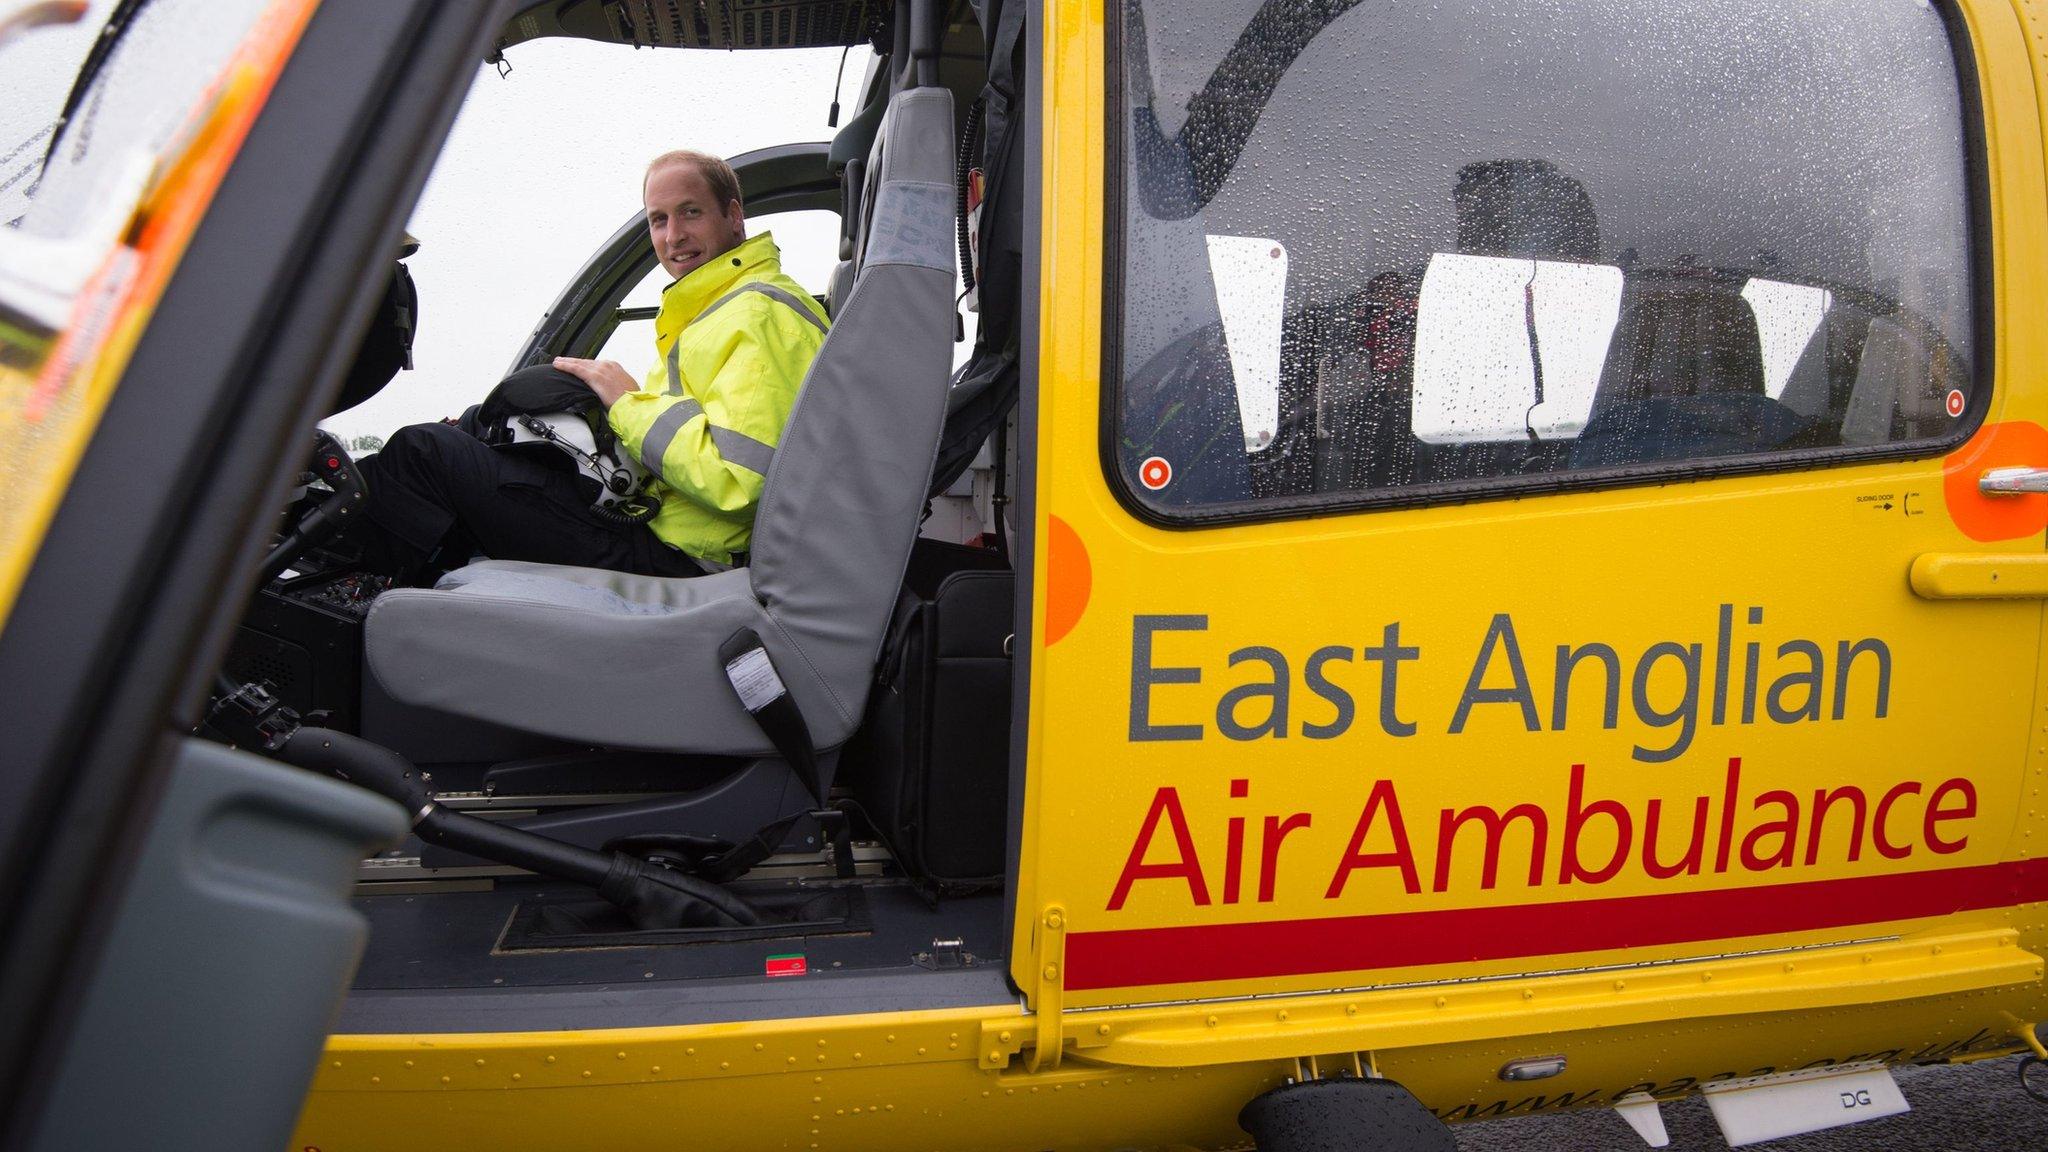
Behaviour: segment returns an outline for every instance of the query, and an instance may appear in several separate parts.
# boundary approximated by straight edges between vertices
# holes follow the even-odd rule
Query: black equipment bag
[[[842,772],[902,866],[914,876],[947,892],[1000,883],[1004,869],[1008,803],[1014,577],[994,552],[919,539],[892,622],[862,729],[844,755]]]

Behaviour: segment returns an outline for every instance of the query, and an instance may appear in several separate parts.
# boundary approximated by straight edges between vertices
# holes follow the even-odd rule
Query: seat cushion
[[[467,569],[449,573],[436,586],[437,590],[489,597],[500,600],[548,604],[613,615],[664,616],[672,614],[677,610],[667,604],[634,601],[609,588],[535,573],[499,570],[472,572]]]
[[[508,599],[526,598],[629,615],[664,615],[729,596],[750,595],[750,583],[740,568],[697,578],[664,578],[603,569],[514,561],[481,560],[443,575],[435,589]]]
[[[485,560],[448,574],[435,590],[395,589],[377,598],[365,623],[366,664],[381,687],[401,701],[545,735],[615,747],[747,756],[772,755],[774,750],[734,695],[716,654],[719,644],[742,626],[756,629],[805,714],[828,714],[834,703],[803,657],[754,599],[745,569],[690,579],[663,579],[601,570]]]

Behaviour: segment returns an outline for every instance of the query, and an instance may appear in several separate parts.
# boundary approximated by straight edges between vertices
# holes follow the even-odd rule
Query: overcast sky
[[[755,51],[637,50],[573,40],[546,40],[509,49],[510,75],[482,66],[408,227],[423,247],[409,262],[422,299],[413,373],[403,373],[375,399],[328,422],[340,435],[385,434],[403,424],[449,416],[482,399],[558,292],[619,225],[640,210],[639,185],[646,162],[659,152],[685,146],[730,156],[776,143],[830,139],[826,116],[840,54],[837,50]],[[785,250],[790,272],[809,289],[822,292],[836,236],[826,221],[767,221]],[[847,92],[855,90],[869,52],[849,61]]]
[[[773,144],[830,139],[826,118],[841,53],[836,49],[751,51],[641,50],[566,39],[529,42],[508,50],[509,76],[481,64],[458,118],[409,224],[423,249],[409,261],[422,298],[414,372],[400,374],[377,398],[328,422],[340,435],[386,434],[402,424],[441,418],[482,399],[556,295],[602,242],[639,209],[639,178],[649,158],[685,146],[730,156]],[[28,142],[54,118],[71,77],[104,20],[109,0],[98,0],[81,26],[36,31],[0,49],[0,156]],[[822,292],[836,249],[830,214],[767,221],[784,249],[787,270],[809,289]],[[847,62],[845,98],[850,104],[871,53],[862,49]]]

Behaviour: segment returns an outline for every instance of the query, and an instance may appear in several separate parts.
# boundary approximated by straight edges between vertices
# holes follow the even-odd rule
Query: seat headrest
[[[955,127],[951,92],[945,88],[928,87],[901,91],[890,101],[868,161],[877,182],[931,182],[951,186]]]
[[[898,93],[891,101],[867,164],[867,184],[855,257],[856,277],[873,261],[891,261],[904,250],[923,248],[932,229],[950,241],[954,224],[953,149],[955,124],[951,91],[943,88],[916,88]],[[885,186],[896,189],[895,195],[883,195]],[[922,258],[907,262],[925,264]]]
[[[887,108],[887,101],[876,100],[858,112],[833,137],[828,152],[828,170],[835,175],[841,173],[850,161],[867,158],[871,151]]]
[[[1552,162],[1541,159],[1503,159],[1468,163],[1460,169],[1453,193],[1460,252],[1510,257],[1596,261],[1600,258],[1599,226],[1593,204],[1582,182],[1558,170]]]

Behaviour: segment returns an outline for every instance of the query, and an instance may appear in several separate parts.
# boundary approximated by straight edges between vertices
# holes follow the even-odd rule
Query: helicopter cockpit
[[[1015,309],[1015,255],[986,260],[968,243],[964,186],[990,178],[982,152],[1016,145],[985,130],[988,38],[967,7],[794,4],[700,27],[676,25],[670,12],[591,4],[537,6],[511,20],[495,52],[544,34],[664,47],[875,45],[878,54],[855,113],[829,144],[784,145],[734,157],[751,211],[824,207],[840,213],[839,262],[826,297],[834,322],[769,471],[748,566],[678,581],[478,559],[429,588],[406,588],[356,570],[339,531],[362,504],[362,478],[339,440],[320,433],[300,500],[266,561],[261,588],[226,663],[210,723],[218,733],[399,796],[420,817],[412,842],[365,866],[366,881],[475,886],[481,877],[530,910],[529,870],[595,889],[612,904],[533,946],[696,930],[708,939],[871,928],[876,883],[948,891],[993,918],[993,898],[975,899],[1001,871],[1011,597],[1001,492],[983,490],[980,539],[968,544],[918,536],[920,521],[979,454],[1005,459],[1003,430],[1016,390]],[[950,576],[974,576],[973,629],[948,633],[990,656],[967,695],[944,705],[990,719],[953,751],[988,779],[953,819],[927,805],[909,821],[904,765],[929,753],[928,699],[907,710],[901,683],[877,682],[877,660],[902,666]],[[624,299],[654,265],[637,213],[590,260],[515,357],[514,368],[594,351],[637,314]],[[418,312],[400,274],[357,359],[344,401],[361,401],[398,373],[390,334]],[[982,288],[979,337],[964,367],[952,372],[962,256],[968,288]],[[924,849],[926,826],[940,842],[967,846],[936,864]],[[804,887],[806,875],[842,886],[836,892]],[[293,722],[318,736],[278,737]],[[1002,76],[1019,47],[1011,30]]]

